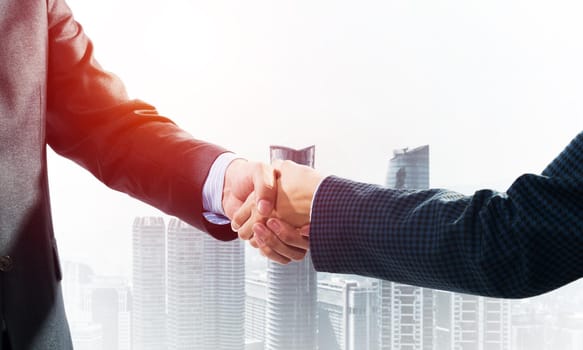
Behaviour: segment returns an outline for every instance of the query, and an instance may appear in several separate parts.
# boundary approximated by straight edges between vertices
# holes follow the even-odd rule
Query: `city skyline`
[[[96,57],[104,68],[121,76],[131,96],[155,105],[160,112],[197,137],[219,144],[249,159],[268,162],[267,146],[276,142],[293,146],[318,145],[318,169],[323,173],[384,185],[392,149],[423,144],[431,144],[431,185],[470,194],[484,187],[504,191],[522,173],[539,173],[583,127],[583,65],[583,41],[578,37],[583,28],[580,18],[583,2],[445,0],[437,2],[316,2],[305,0],[290,2],[271,2],[252,0],[237,4],[223,0],[208,2],[184,1],[163,3],[145,0],[107,0],[99,1],[67,0],[77,18],[94,41]],[[97,274],[131,276],[132,222],[136,216],[158,216],[162,213],[133,199],[110,190],[77,165],[49,151],[48,165],[55,232],[61,259],[88,263]],[[576,346],[577,314],[583,313],[582,280],[550,293],[516,303],[512,349],[547,350]],[[96,340],[102,329],[90,323],[83,328],[86,344]],[[247,251],[247,261],[260,268],[265,264]],[[571,344],[560,343],[558,339],[571,339]],[[73,280],[65,275],[63,286]]]
[[[565,350],[577,350],[583,342],[583,313],[575,311],[583,304],[583,299],[575,289],[565,289],[565,303],[555,304],[549,295],[517,301],[489,298],[434,290],[435,336],[431,350],[551,350],[559,347]],[[135,310],[133,294],[138,291],[130,286],[129,279],[123,276],[101,276],[93,272],[89,265],[64,261],[63,266],[64,276],[63,289],[75,347],[80,350],[141,349],[130,343],[130,321],[136,319],[130,312]],[[380,304],[379,282],[363,277],[320,273],[318,279],[318,344],[320,350],[380,350],[380,324],[376,330],[371,326],[380,320]],[[229,321],[237,320],[238,325],[245,328],[245,337],[237,338],[241,350],[264,350],[265,322],[267,298],[267,272],[262,274],[248,275],[244,288],[236,287],[245,297],[237,303],[239,311],[223,313]],[[185,288],[187,305],[174,305],[184,307],[191,306],[206,307],[206,312],[198,311],[199,320],[193,314],[182,319],[182,327],[186,326],[210,339],[220,339],[220,335],[191,326],[200,326],[204,317],[220,319],[219,304],[229,305],[228,300],[237,300],[227,287],[224,294],[208,288],[210,294],[198,293],[198,297],[191,298],[193,289]],[[185,246],[192,237],[199,243],[206,239],[210,254],[206,254],[202,268],[222,255],[212,250],[212,246],[238,251],[241,247],[228,247],[202,234],[197,230],[172,218],[167,227],[168,233],[187,234],[179,239]],[[136,223],[144,223],[135,232],[159,232],[165,221],[161,218],[135,218]],[[200,347],[186,341],[181,349],[213,349],[217,347]],[[398,343],[393,340],[392,349],[408,349],[411,343]],[[174,349],[172,339],[165,344],[158,343],[159,349]],[[222,286],[232,285],[240,278],[226,278]],[[167,296],[169,312],[172,291],[168,282]],[[242,268],[232,276],[242,278],[246,273]],[[409,286],[409,294],[423,289]],[[239,349],[230,342],[230,346],[218,349]],[[177,262],[189,256],[177,254]],[[207,305],[209,295],[217,301]],[[166,322],[171,320],[170,312],[165,317]],[[190,286],[194,286],[189,279],[184,279]],[[221,272],[214,277],[226,277]],[[230,338],[237,333],[227,332]],[[195,265],[185,264],[186,269]],[[397,301],[403,296],[395,296]]]
[[[122,277],[108,277],[96,275],[88,265],[65,264],[64,295],[68,310],[78,310],[69,314],[75,347],[84,350],[116,349],[111,344],[122,350],[173,349],[264,350],[279,344],[277,349],[287,350],[289,343],[273,341],[285,339],[295,333],[287,333],[286,326],[298,316],[298,309],[284,301],[290,291],[302,286],[297,279],[298,268],[274,270],[284,278],[273,279],[273,266],[257,270],[255,265],[246,270],[243,241],[221,242],[174,218],[152,217],[136,217],[132,228],[134,240],[132,286]],[[308,306],[318,314],[303,313],[303,317],[317,320],[307,334],[314,334],[314,350],[550,350],[559,343],[566,350],[576,349],[583,341],[583,315],[561,308],[563,316],[550,319],[552,312],[534,308],[545,297],[529,299],[520,304],[502,300],[428,289],[361,277],[318,273],[316,307]],[[387,173],[387,185],[406,189],[429,188],[429,146],[394,150]],[[313,165],[314,146],[300,152],[276,145],[272,150],[309,155]],[[583,298],[574,293],[569,300],[576,305],[583,305]],[[281,325],[269,321],[270,311]],[[283,303],[275,309],[273,300]],[[269,331],[269,322],[277,332]],[[304,263],[302,269],[312,266]]]

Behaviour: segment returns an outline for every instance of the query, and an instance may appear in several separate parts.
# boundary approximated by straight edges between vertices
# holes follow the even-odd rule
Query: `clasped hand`
[[[227,215],[231,220],[231,226],[241,239],[246,240],[263,255],[270,259],[283,264],[304,259],[309,247],[309,228],[311,207],[314,193],[323,177],[313,169],[290,161],[277,161],[271,166],[259,163],[246,163],[259,168],[252,180],[241,183],[236,163],[228,167],[225,182],[223,201],[223,206]],[[248,193],[247,198],[232,196],[236,193]],[[247,191],[240,191],[240,186],[245,186]]]

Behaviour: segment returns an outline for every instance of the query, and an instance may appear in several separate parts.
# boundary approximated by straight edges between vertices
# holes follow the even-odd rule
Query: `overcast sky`
[[[485,186],[505,190],[520,173],[541,171],[583,127],[583,22],[581,1],[465,0],[322,1],[306,0],[282,1],[264,0],[230,1],[69,0],[70,7],[96,45],[96,56],[105,68],[121,76],[131,96],[146,100],[198,138],[220,144],[248,158],[267,161],[270,143],[300,148],[316,144],[316,166],[321,172],[379,184],[383,183],[392,149],[430,144],[431,187],[449,187],[465,192]],[[74,164],[51,154],[49,166],[55,227],[62,256],[96,263],[101,273],[127,272],[131,265],[131,225],[135,215],[159,215],[157,211],[110,190]]]

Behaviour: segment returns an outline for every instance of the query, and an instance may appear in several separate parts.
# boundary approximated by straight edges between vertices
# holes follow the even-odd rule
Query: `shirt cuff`
[[[208,175],[203,187],[202,195],[204,213],[203,214],[208,221],[214,224],[225,224],[229,222],[229,219],[225,217],[225,215],[222,204],[222,199],[225,175],[228,166],[233,160],[242,158],[232,153],[223,153],[215,160],[211,167]]]

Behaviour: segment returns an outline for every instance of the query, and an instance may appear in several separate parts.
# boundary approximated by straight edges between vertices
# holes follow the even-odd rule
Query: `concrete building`
[[[507,300],[488,298],[456,293],[436,291],[436,349],[453,350],[510,350],[512,325],[511,314],[511,302]]]
[[[319,326],[318,339],[318,349],[335,350],[379,350],[378,321],[378,282],[362,284],[355,281],[337,279],[326,280],[318,282],[318,306],[319,310],[318,321]]]

